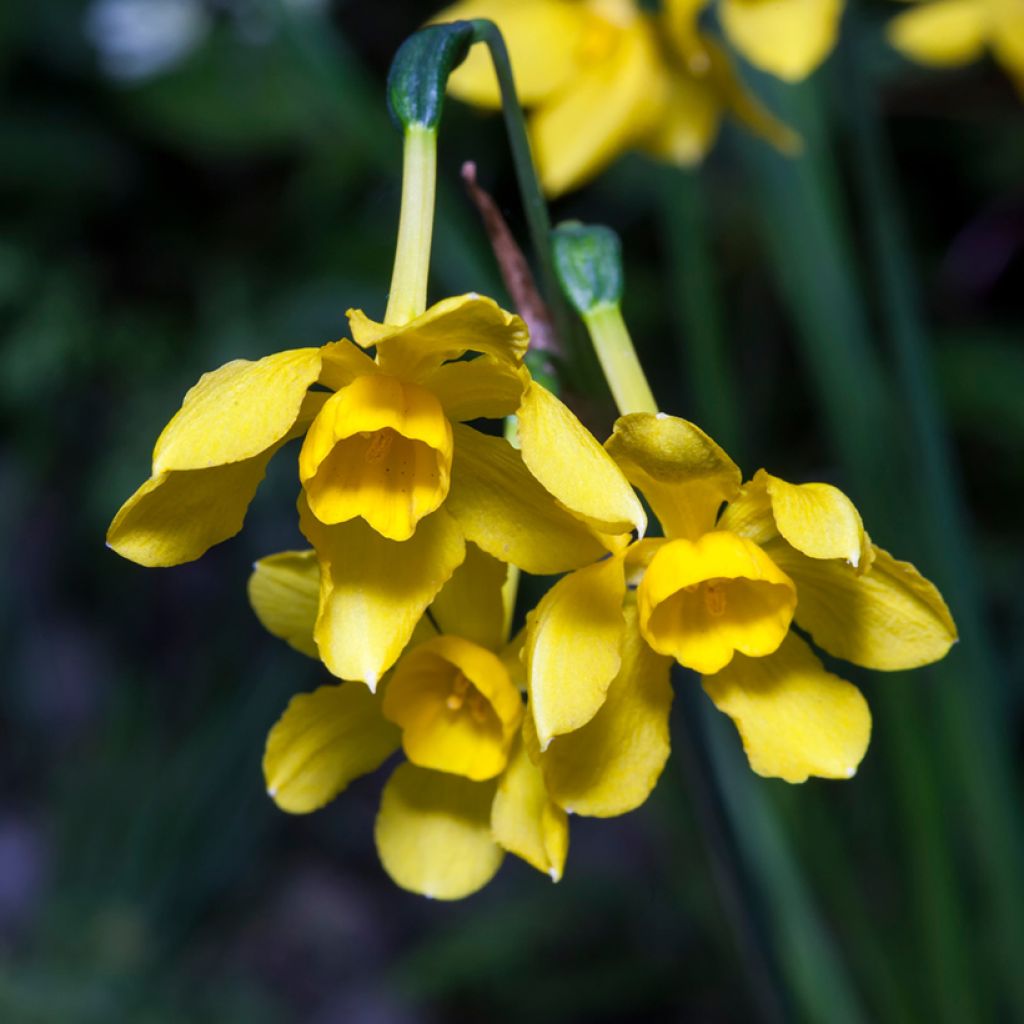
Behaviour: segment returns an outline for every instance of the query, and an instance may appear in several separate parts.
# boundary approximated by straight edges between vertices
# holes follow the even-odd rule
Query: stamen
[[[706,608],[709,614],[714,617],[720,617],[726,612],[726,595],[723,587],[711,583],[707,583],[704,588],[704,599]]]
[[[470,713],[475,722],[479,724],[484,724],[488,717],[488,703],[480,692],[475,690],[469,700]]]
[[[470,682],[460,670],[453,678],[451,686],[451,691],[445,702],[447,708],[453,712],[461,710],[465,704],[466,698],[471,686]]]
[[[377,462],[386,457],[390,450],[395,435],[391,429],[386,428],[373,434],[365,454],[365,461],[369,463]]]

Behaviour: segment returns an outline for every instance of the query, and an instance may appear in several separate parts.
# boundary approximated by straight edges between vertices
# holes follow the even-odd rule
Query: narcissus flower
[[[923,64],[939,67],[961,66],[978,60],[988,48],[1024,94],[1024,0],[928,0],[897,16],[889,22],[887,34],[892,45],[909,58]]]
[[[803,80],[824,61],[835,46],[845,0],[716,0],[715,4],[722,27],[731,44],[753,65],[779,78],[792,82]],[[666,0],[667,15],[692,66],[700,67],[705,61],[696,22],[713,0]]]
[[[616,537],[645,527],[643,508],[617,466],[562,403],[530,378],[522,363],[528,340],[525,324],[484,297],[469,295],[441,301],[403,327],[380,325],[356,310],[349,316],[353,339],[229,364],[201,378],[155,444],[152,477],[124,504],[110,527],[107,543],[122,555],[144,565],[174,565],[197,558],[212,545],[237,533],[270,458],[287,440],[305,436],[299,456],[300,525],[323,565],[315,636],[323,662],[340,678],[365,680],[372,688],[406,645],[422,613],[463,559],[470,540],[499,559],[535,573],[565,572],[621,544]],[[465,421],[519,415],[521,450],[469,426]]]
[[[402,888],[440,899],[460,899],[485,885],[497,871],[507,850],[558,881],[568,850],[568,816],[548,796],[540,770],[528,759],[520,733],[525,707],[520,687],[519,643],[509,643],[502,589],[508,568],[470,543],[465,560],[436,597],[410,645],[375,694],[360,682],[344,682],[294,697],[268,737],[263,767],[269,794],[284,811],[303,814],[324,806],[358,777],[373,771],[401,748],[406,758],[385,783],[375,830],[378,853],[387,872]],[[260,620],[272,632],[306,653],[316,654],[312,636],[320,584],[318,564],[313,552],[286,552],[258,562],[250,582],[250,598]]]
[[[760,470],[746,486],[728,455],[696,426],[671,416],[637,413],[620,418],[606,446],[663,524],[665,538],[647,539],[562,579],[546,594],[528,623],[525,653],[537,755],[551,795],[564,807],[590,814],[615,813],[646,798],[668,753],[669,666],[672,660],[701,674],[705,691],[739,729],[751,766],[758,774],[799,782],[812,775],[842,779],[853,775],[869,742],[871,719],[866,703],[857,688],[826,670],[806,642],[789,628],[793,622],[826,652],[870,669],[893,670],[917,667],[942,658],[956,638],[956,629],[939,592],[913,568],[872,544],[851,501],[828,484],[791,485]],[[580,773],[580,763],[599,764],[621,762],[612,772]],[[637,735],[645,738],[623,759],[622,749]]]
[[[682,21],[666,12],[663,20],[642,10],[634,0],[466,0],[442,11],[435,20],[490,18],[500,27],[509,49],[521,102],[532,110],[529,123],[533,152],[544,189],[552,196],[580,186],[626,149],[643,149],[660,158],[685,166],[698,162],[713,144],[723,113],[730,112],[753,131],[787,151],[799,144],[793,133],[775,120],[744,90],[723,51],[687,21],[685,37],[672,29]],[[495,109],[501,104],[496,80],[488,57],[477,47],[453,74],[448,85],[452,94],[475,105]],[[699,41],[701,60],[696,66],[676,44]]]

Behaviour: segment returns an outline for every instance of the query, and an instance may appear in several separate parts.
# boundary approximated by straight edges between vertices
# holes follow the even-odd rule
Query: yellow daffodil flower
[[[268,792],[282,810],[304,814],[324,806],[358,777],[373,771],[400,748],[406,756],[385,785],[374,833],[382,865],[395,882],[407,890],[442,899],[459,899],[483,887],[497,872],[508,850],[557,881],[561,877],[568,848],[567,814],[548,796],[541,773],[528,757],[519,734],[525,708],[520,687],[519,642],[509,642],[502,588],[508,568],[470,543],[465,560],[435,598],[412,643],[375,694],[359,682],[344,682],[294,697],[268,737],[263,766]],[[286,552],[259,561],[249,582],[250,599],[260,620],[270,631],[304,652],[316,656],[313,634],[320,584],[320,568],[313,552]]]
[[[722,27],[731,44],[753,65],[783,80],[794,82],[804,79],[824,61],[835,46],[845,0],[718,0],[715,4]],[[698,70],[707,63],[697,26],[698,18],[712,0],[666,0],[666,11],[670,27],[692,67]]]
[[[908,58],[923,64],[939,67],[962,66],[980,58],[987,48],[1013,79],[1024,95],[1024,0],[928,0],[893,18],[889,24],[887,33],[890,43]]]
[[[617,536],[645,528],[643,508],[619,469],[567,408],[531,378],[522,363],[528,340],[525,324],[487,298],[469,295],[441,301],[403,327],[377,324],[358,311],[349,313],[353,339],[229,364],[201,378],[155,444],[152,477],[121,507],[108,532],[108,544],[127,558],[149,566],[174,565],[200,557],[208,547],[237,533],[271,456],[290,438],[304,437],[299,457],[300,525],[324,567],[315,635],[321,657],[333,674],[374,685],[406,645],[421,614],[464,558],[467,540],[502,560],[534,573],[554,573],[585,564],[619,544]],[[519,414],[521,450],[469,426],[465,421]]]
[[[510,53],[521,103],[532,109],[529,124],[533,152],[545,192],[553,196],[582,185],[626,149],[638,148],[682,166],[699,162],[714,143],[723,113],[729,111],[752,130],[788,152],[800,144],[795,135],[769,115],[743,88],[722,49],[694,30],[685,40],[675,31],[666,31],[673,21],[646,14],[634,0],[466,0],[440,12],[435,21],[481,18],[493,20],[502,31]],[[501,105],[497,82],[487,55],[477,47],[449,79],[450,93],[474,105],[496,110]],[[698,66],[687,62],[677,42],[698,39],[702,59]]]
[[[942,658],[956,638],[956,629],[939,592],[913,568],[872,544],[851,501],[828,484],[791,485],[762,471],[743,487],[739,469],[715,442],[691,423],[662,414],[638,413],[620,417],[606,446],[663,524],[665,538],[647,539],[562,579],[547,593],[528,622],[525,650],[532,718],[526,730],[552,796],[561,806],[586,814],[618,813],[645,800],[668,754],[669,665],[672,660],[701,674],[707,695],[736,723],[753,771],[797,783],[809,777],[846,778],[854,774],[869,742],[872,719],[858,688],[826,671],[807,643],[789,629],[793,621],[826,652],[870,669],[895,670],[917,667]]]

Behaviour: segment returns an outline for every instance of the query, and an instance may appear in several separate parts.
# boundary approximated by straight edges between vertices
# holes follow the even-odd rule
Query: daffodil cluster
[[[713,145],[723,116],[727,114],[786,153],[799,149],[799,137],[762,107],[742,84],[721,44],[699,22],[710,0],[667,0],[656,14],[634,0],[465,0],[438,13],[437,21],[486,18],[498,23],[509,47],[521,100],[532,110],[530,126],[533,149],[545,191],[554,196],[582,185],[624,150],[637,149],[680,166],[698,163]],[[714,4],[728,41],[753,64],[790,82],[804,78],[826,58],[836,41],[843,0],[722,0]],[[501,101],[494,73],[483,53],[473,53],[451,78],[450,89],[454,96],[480,107],[497,108]]]
[[[826,653],[872,669],[908,669],[943,657],[957,633],[940,594],[912,568],[872,544],[851,501],[829,484],[791,485],[762,471],[745,484],[730,457],[694,424],[658,413],[617,308],[622,279],[617,240],[606,230],[570,226],[551,235],[561,282],[585,321],[622,415],[603,446],[560,399],[532,377],[525,362],[529,339],[525,321],[475,293],[426,304],[439,116],[444,79],[478,31],[464,22],[419,32],[399,53],[390,83],[393,111],[406,132],[402,208],[391,293],[384,323],[351,309],[348,339],[228,364],[200,378],[155,443],[151,475],[121,507],[107,533],[112,549],[145,566],[181,565],[238,533],[271,457],[294,441],[298,526],[310,547],[262,559],[250,579],[250,602],[267,630],[320,661],[337,681],[293,699],[268,737],[264,765],[268,793],[288,813],[312,812],[401,751],[382,795],[375,833],[382,864],[399,886],[435,898],[458,899],[486,885],[509,851],[557,881],[568,852],[568,813],[613,817],[643,804],[668,758],[672,663],[699,674],[710,697],[736,724],[754,772],[793,781],[852,777],[868,746],[871,716],[858,689],[826,670],[802,633]],[[538,101],[534,134],[587,142],[547,166],[558,189],[595,168],[621,140],[599,117],[673,130],[671,90],[693,86],[647,78],[657,53],[651,20],[630,3],[529,1],[515,7],[519,19],[559,17],[593,67],[559,65],[554,56],[535,52],[537,88],[525,76],[526,95]],[[559,578],[512,636],[519,573]],[[701,4],[669,4],[677,28],[691,24]],[[660,103],[653,122],[633,121],[640,100]],[[689,36],[716,67],[716,49],[695,30]],[[746,0],[721,0],[742,26]],[[659,522],[650,531],[642,495]]]

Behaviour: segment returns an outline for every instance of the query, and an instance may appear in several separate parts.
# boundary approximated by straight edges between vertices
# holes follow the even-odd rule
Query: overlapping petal
[[[202,469],[244,461],[263,453],[286,437],[298,418],[308,388],[317,380],[321,365],[320,349],[308,348],[277,353],[256,361],[236,360],[202,376],[186,395],[181,408],[160,434],[153,452],[153,476],[172,471]]]
[[[447,360],[457,359],[469,352],[481,353],[515,366],[521,362],[528,345],[528,330],[521,318],[502,309],[492,299],[473,293],[447,298],[431,306],[421,316],[402,326],[387,325],[370,320],[361,310],[350,310],[348,316],[354,340],[363,347],[376,346],[378,363],[382,371],[413,381],[420,380]]]
[[[164,567],[182,564],[199,558],[212,546],[234,536],[241,530],[247,510],[277,446],[244,461],[202,469],[164,472],[151,477],[121,507],[108,529],[106,544],[120,555],[143,566]]]
[[[387,540],[360,520],[328,527],[312,516],[304,499],[299,498],[300,527],[316,551],[322,570],[320,606],[314,634],[323,663],[337,677],[365,681],[372,689],[408,643],[420,617],[465,557],[465,545],[460,528],[443,508],[422,520],[412,538],[402,542]]]
[[[655,157],[679,166],[688,167],[698,165],[714,144],[718,134],[723,110],[723,100],[708,78],[698,78],[680,71],[671,77],[662,113],[643,142],[645,150]]]
[[[432,771],[406,763],[397,768],[385,786],[375,826],[375,839],[381,862],[389,875],[401,888],[433,898],[447,900],[461,899],[480,889],[490,881],[502,863],[504,852],[492,838],[490,826],[491,809],[496,788],[496,782],[474,782],[456,775]]]
[[[842,561],[825,561],[809,558],[778,540],[766,547],[772,558],[796,583],[799,598],[795,617],[798,625],[809,632],[817,645],[833,655],[866,668],[881,670],[900,670],[920,667],[943,658],[958,637],[955,625],[940,592],[909,563],[896,560],[887,552],[877,547],[870,571],[860,575]]]
[[[585,182],[625,149],[646,137],[660,115],[668,86],[668,78],[648,19],[637,17],[616,32],[612,53],[582,65],[570,86],[532,113],[530,120],[531,140],[543,187],[549,195],[556,196]]]
[[[562,509],[527,469],[519,452],[501,438],[486,436],[464,425],[454,424],[455,449],[451,486],[445,509],[458,521],[468,539],[496,558],[534,574],[549,574],[567,571],[593,562],[604,555],[607,549],[605,542],[584,524]]]
[[[491,651],[498,651],[505,639],[505,612],[502,591],[508,572],[508,566],[469,543],[466,548],[465,559],[439,593],[431,606],[431,614],[441,633],[451,633],[472,641]]]
[[[350,384],[359,377],[373,375],[381,371],[374,359],[349,340],[343,339],[324,346],[321,350],[321,371],[318,379],[319,383],[336,391]]]
[[[719,0],[719,14],[723,27],[732,43],[752,64],[786,81],[794,82],[805,78],[823,62],[836,44],[844,0]]]
[[[731,717],[739,730],[751,767],[758,775],[781,778],[792,783],[804,782],[809,776],[844,779],[854,775],[870,740],[871,718],[866,702],[857,687],[826,671],[809,647],[793,633],[772,656],[751,658],[738,655],[726,669],[703,679],[704,688],[718,709]]]
[[[515,854],[557,882],[562,876],[568,850],[569,832],[566,812],[550,798],[541,770],[527,755],[524,745],[520,740],[513,749],[507,768],[499,780],[492,809],[491,826],[493,837],[504,849]]]
[[[524,389],[529,382],[529,376],[526,370],[506,360],[488,356],[481,356],[475,359],[446,363],[422,378],[422,384],[436,395],[446,414],[452,421],[466,421],[479,418],[500,418],[515,413],[520,403]]]
[[[442,11],[435,20],[440,22],[485,18],[496,22],[500,27],[514,67],[517,93],[522,105],[531,106],[546,99],[571,83],[579,69],[580,52],[591,17],[583,4],[557,0],[466,0]],[[500,105],[500,94],[492,63],[484,47],[474,47],[449,79],[450,94],[475,105],[497,109]]]
[[[554,737],[580,728],[593,718],[604,702],[609,685],[620,670],[624,628],[623,604],[626,594],[623,559],[616,555],[570,574],[551,587],[528,619],[525,659],[530,690],[530,705],[540,745],[544,750]]]
[[[352,780],[379,767],[399,746],[399,730],[381,715],[380,699],[359,682],[319,687],[312,693],[295,696],[268,735],[263,767],[268,792],[281,809],[293,813],[306,813],[322,807],[345,789]]]
[[[239,359],[207,374],[186,394],[182,407],[159,436],[154,451],[152,476],[123,504],[108,529],[107,545],[124,557],[149,567],[178,565],[198,558],[210,547],[235,535],[241,529],[248,507],[275,451],[288,439],[301,433],[314,418],[324,399],[307,391],[320,371],[320,353],[316,348],[283,352],[254,362]]]
[[[256,562],[248,583],[248,594],[251,606],[260,622],[271,634],[284,640],[295,649],[313,658],[318,658],[319,654],[313,635],[318,611],[320,587],[320,570],[314,550],[304,551],[286,551],[263,558]]]
[[[653,652],[638,630],[635,604],[627,602],[625,609],[626,622],[620,671],[611,683],[601,708],[583,728],[553,739],[546,751],[540,754],[530,718],[523,733],[541,767],[548,790],[554,800],[571,813],[601,817],[619,816],[641,805],[654,788],[670,752],[669,713],[673,696],[669,680],[670,659]]]
[[[732,500],[740,490],[741,472],[726,453],[705,433],[693,424],[679,418],[661,414],[633,413],[619,418],[605,447],[621,468],[631,483],[643,492],[668,536],[695,539],[714,528],[716,517],[723,502]]]
[[[525,392],[518,413],[519,439],[523,460],[532,474],[563,506],[601,532],[615,534],[636,530],[641,536],[646,528],[646,517],[642,505],[620,469],[592,435],[560,400],[540,384],[532,382]]]

